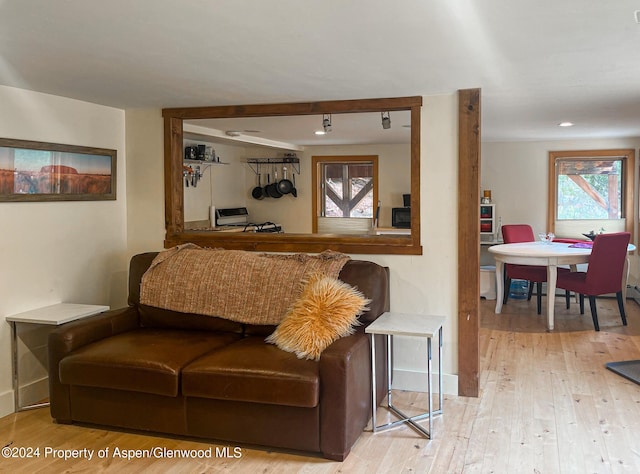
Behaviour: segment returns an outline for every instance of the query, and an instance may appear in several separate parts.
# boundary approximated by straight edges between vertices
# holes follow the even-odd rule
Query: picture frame
[[[49,201],[75,201],[116,200],[117,150],[109,149],[14,139],[0,138],[0,202]]]

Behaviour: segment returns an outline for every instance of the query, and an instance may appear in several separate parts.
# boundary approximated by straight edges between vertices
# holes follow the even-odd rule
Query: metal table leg
[[[432,341],[430,337],[427,338],[428,386],[428,412],[413,416],[408,416],[392,404],[392,374],[393,370],[392,355],[392,335],[387,335],[387,363],[388,383],[387,408],[399,418],[398,420],[381,425],[377,425],[376,412],[377,405],[376,396],[375,341],[375,335],[371,334],[372,398],[372,430],[374,433],[395,427],[404,423],[408,424],[426,438],[431,439],[433,416],[442,414],[443,403],[442,386],[442,328],[440,328],[438,349],[439,357],[439,378],[438,382],[439,394],[439,402],[437,410],[433,410],[432,393]],[[425,418],[429,418],[429,429],[427,430],[415,422]]]
[[[50,406],[49,402],[38,403],[26,406],[20,406],[20,385],[18,365],[19,365],[18,352],[17,327],[17,322],[13,321],[12,320],[11,325],[12,366],[13,384],[14,394],[14,408],[15,412],[25,411],[28,410]]]

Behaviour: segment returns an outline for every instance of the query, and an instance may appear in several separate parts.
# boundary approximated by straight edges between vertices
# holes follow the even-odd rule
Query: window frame
[[[187,243],[194,243],[201,246],[264,252],[321,252],[329,248],[347,254],[422,255],[421,234],[421,178],[422,96],[406,97],[269,104],[253,104],[195,107],[166,108],[161,110],[164,123],[164,148],[165,248]],[[325,235],[301,233],[230,233],[188,230],[184,225],[184,178],[183,174],[184,146],[184,120],[247,117],[271,117],[303,115],[334,114],[392,111],[409,110],[411,115],[410,130],[410,159],[411,235]],[[464,113],[476,113],[480,106],[477,99]],[[475,126],[469,133],[479,134],[479,127]],[[479,94],[479,89],[470,89],[472,93]]]
[[[609,158],[622,161],[621,171],[622,175],[621,181],[622,189],[621,207],[620,211],[621,216],[625,221],[624,230],[631,233],[631,242],[635,241],[635,166],[635,149],[606,149],[602,150],[549,151],[548,172],[548,197],[547,230],[555,233],[556,228],[557,214],[557,164],[559,160],[573,159],[578,160],[602,160]]]
[[[335,156],[312,156],[312,182],[314,183],[312,195],[312,214],[313,218],[312,227],[312,233],[318,233],[318,218],[323,216],[320,215],[323,207],[322,201],[323,197],[322,186],[322,175],[321,168],[322,164],[329,163],[334,164],[339,163],[343,163],[347,164],[351,163],[372,162],[373,166],[373,202],[375,206],[378,201],[379,178],[378,155],[339,155]],[[374,210],[374,218],[375,216],[375,208]]]

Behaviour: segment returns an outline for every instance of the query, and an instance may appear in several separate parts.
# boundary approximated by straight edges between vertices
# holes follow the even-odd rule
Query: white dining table
[[[554,330],[554,311],[557,276],[557,266],[569,265],[574,272],[577,264],[588,263],[592,248],[577,247],[572,244],[536,241],[530,242],[495,245],[488,249],[495,259],[496,263],[496,302],[495,313],[500,314],[502,309],[504,291],[510,291],[504,288],[504,264],[537,265],[547,267],[547,327],[549,331]],[[622,282],[623,302],[626,297],[626,285],[628,276],[629,262],[627,257]],[[629,243],[628,252],[635,251],[636,247]]]

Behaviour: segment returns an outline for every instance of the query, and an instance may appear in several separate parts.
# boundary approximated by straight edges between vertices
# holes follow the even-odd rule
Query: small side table
[[[20,387],[19,381],[18,358],[17,323],[30,324],[51,325],[56,326],[87,317],[109,310],[110,306],[65,303],[61,303],[50,306],[40,308],[6,317],[6,321],[11,324],[11,336],[13,367],[13,377],[15,412],[31,409],[49,406],[48,402],[29,405],[24,407],[20,405],[19,391]]]
[[[428,439],[432,439],[432,422],[433,416],[442,414],[443,403],[442,382],[442,354],[443,336],[442,327],[446,318],[442,316],[434,316],[386,312],[364,329],[366,333],[370,334],[372,383],[372,429],[374,433],[391,428],[403,423],[407,423]],[[428,412],[410,417],[406,415],[392,404],[392,375],[393,371],[392,354],[392,336],[423,337],[427,338]],[[388,381],[387,408],[400,419],[396,421],[378,426],[376,419],[376,410],[377,406],[376,395],[375,345],[375,334],[387,335],[387,365]],[[437,410],[433,409],[432,394],[432,339],[437,332],[439,337],[438,352],[439,371],[438,380],[439,403]],[[428,431],[415,422],[428,417]]]

